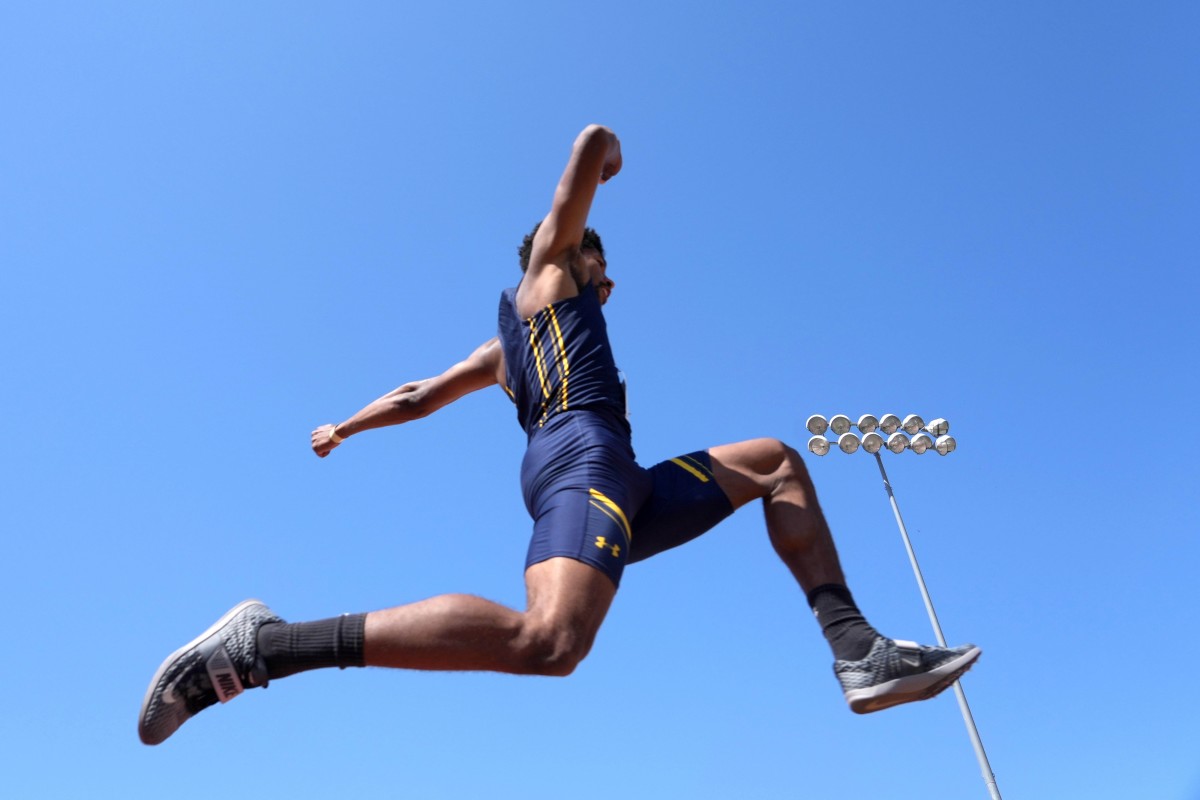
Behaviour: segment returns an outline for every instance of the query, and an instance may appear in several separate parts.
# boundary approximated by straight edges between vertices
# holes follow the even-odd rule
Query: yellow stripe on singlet
[[[589,493],[591,497],[616,514],[625,532],[627,538],[627,542],[632,542],[632,535],[630,526],[627,517],[617,504],[610,499],[601,492],[595,489],[589,489]]]
[[[550,394],[545,366],[537,334],[536,317],[532,317],[528,320],[530,327],[530,343],[543,393],[542,408],[542,418],[540,424],[544,424],[546,418],[547,406]]]
[[[562,381],[562,391],[561,410],[566,411],[568,407],[568,386],[569,364],[561,330],[554,307],[551,305],[547,307],[557,342],[557,353],[556,360]]]
[[[671,461],[690,473],[703,482],[708,482],[710,478],[706,473],[702,464],[693,460],[690,464],[682,458],[672,458]]]

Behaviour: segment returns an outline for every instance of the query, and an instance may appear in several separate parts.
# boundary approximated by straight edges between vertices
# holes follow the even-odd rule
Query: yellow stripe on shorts
[[[598,501],[606,508],[616,513],[623,528],[626,534],[627,542],[632,542],[632,535],[630,525],[626,516],[619,506],[601,492],[595,489],[589,489],[589,494],[593,499]]]
[[[705,474],[703,466],[696,461],[694,467],[692,463],[689,463],[681,458],[672,458],[671,461],[690,473],[702,482],[706,483],[710,480],[709,475]]]

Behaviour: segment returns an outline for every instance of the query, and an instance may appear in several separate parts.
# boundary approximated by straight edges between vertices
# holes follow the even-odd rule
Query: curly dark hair
[[[534,237],[542,224],[540,220],[524,238],[518,252],[522,272],[527,271],[529,265]],[[591,227],[585,228],[579,249],[592,249],[596,251],[603,257],[604,250],[600,235]]]

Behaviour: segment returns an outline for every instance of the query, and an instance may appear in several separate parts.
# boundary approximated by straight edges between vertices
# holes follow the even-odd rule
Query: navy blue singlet
[[[624,421],[624,392],[608,339],[606,324],[595,289],[590,283],[576,297],[564,299],[545,307],[531,317],[522,320],[516,312],[516,288],[502,292],[499,311],[499,335],[506,363],[506,388],[516,406],[520,424],[530,438],[554,416],[565,411],[585,409],[610,413],[629,434],[628,423]]]

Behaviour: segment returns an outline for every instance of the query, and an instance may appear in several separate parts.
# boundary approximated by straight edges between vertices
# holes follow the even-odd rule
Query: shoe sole
[[[967,671],[971,668],[981,655],[981,648],[973,647],[962,655],[930,671],[899,678],[869,688],[847,691],[846,697],[853,712],[860,714],[871,713],[902,704],[932,698],[951,686]]]
[[[248,599],[233,607],[201,634],[175,651],[164,660],[152,678],[140,709],[138,727],[139,737],[144,744],[157,745],[169,738],[190,716],[185,718],[160,738],[152,734],[147,727],[146,714],[163,677],[170,667],[181,658],[199,647],[211,637],[216,634],[235,617],[248,608],[255,605],[266,605],[256,599]]]

